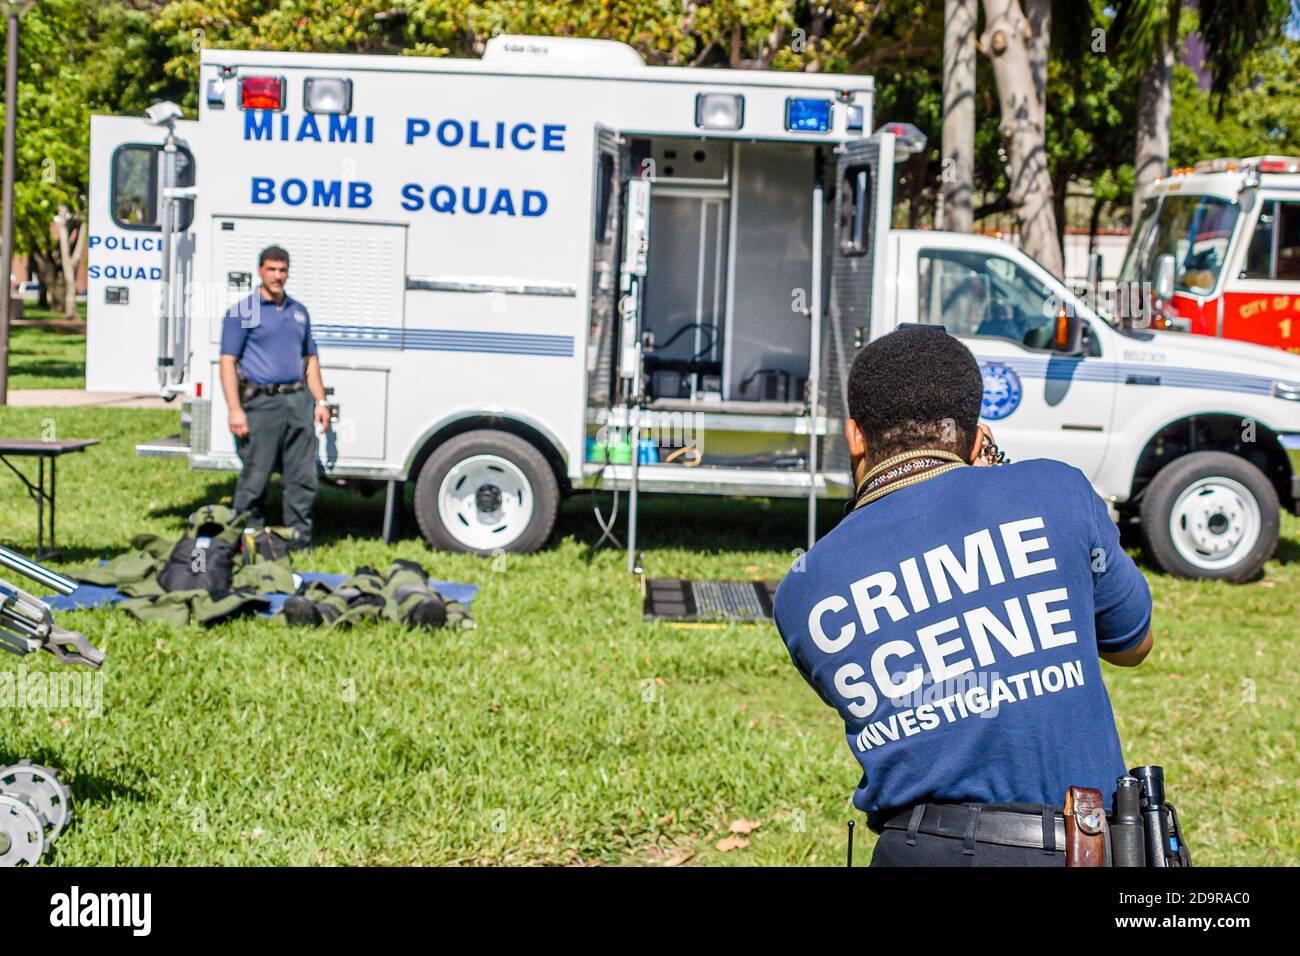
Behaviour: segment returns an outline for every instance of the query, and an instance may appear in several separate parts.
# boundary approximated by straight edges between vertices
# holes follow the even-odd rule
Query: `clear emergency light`
[[[1260,174],[1300,174],[1300,157],[1292,157],[1276,155],[1263,155],[1244,158],[1223,157],[1198,161],[1192,166],[1178,168],[1171,171],[1172,178],[1194,173],[1234,173],[1238,172],[1242,173],[1241,187],[1245,189],[1254,189],[1260,187]]]
[[[239,99],[241,108],[246,109],[273,110],[283,110],[285,105],[285,83],[283,77],[250,76],[239,79]]]
[[[698,93],[696,99],[696,108],[695,119],[697,128],[725,130],[738,130],[743,126],[744,104],[743,96],[739,94],[707,93]]]
[[[865,123],[864,117],[865,113],[864,108],[860,105],[851,105],[848,110],[846,125],[846,129],[851,132],[859,132],[863,131]]]
[[[208,107],[214,109],[225,109],[225,102],[226,80],[219,76],[209,78],[206,83],[206,92],[205,96]]]
[[[1232,172],[1237,171],[1242,162],[1240,159],[1229,157],[1221,157],[1212,159],[1198,161],[1189,170],[1199,173],[1209,173]]]
[[[351,79],[332,77],[312,77],[304,80],[304,106],[307,112],[316,113],[347,114],[351,112],[352,92],[352,83]]]
[[[830,130],[832,105],[831,100],[819,99],[810,99],[791,97],[786,100],[785,121],[785,129],[792,132],[806,132],[825,133]]]
[[[900,159],[922,151],[926,148],[927,136],[913,124],[897,122],[883,124],[876,133],[886,132],[894,135],[896,152]]]

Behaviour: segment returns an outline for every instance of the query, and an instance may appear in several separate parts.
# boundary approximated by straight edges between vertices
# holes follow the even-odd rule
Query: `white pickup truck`
[[[1295,513],[1300,495],[1300,358],[1256,345],[1162,331],[1130,330],[1109,323],[1019,249],[994,238],[893,230],[887,235],[885,321],[940,323],[967,343],[983,366],[986,389],[983,416],[1010,457],[1054,457],[1075,465],[1087,475],[1121,522],[1138,521],[1148,553],[1167,571],[1178,576],[1243,581],[1254,577],[1276,548],[1282,506]]]

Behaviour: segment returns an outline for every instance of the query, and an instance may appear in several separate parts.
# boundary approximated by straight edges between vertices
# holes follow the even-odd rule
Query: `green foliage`
[[[1114,5],[1114,26],[1123,68],[1127,73],[1136,76],[1162,55],[1167,46],[1173,23],[1180,22],[1185,10],[1183,0],[1119,0]]]
[[[1220,118],[1224,115],[1227,97],[1233,88],[1233,81],[1239,77],[1251,54],[1265,44],[1278,38],[1291,10],[1291,0],[1199,0],[1197,7],[1200,32],[1205,44],[1205,64],[1211,75],[1211,90],[1216,99],[1217,114]]]
[[[1198,86],[1196,74],[1184,66],[1175,67],[1174,102],[1170,138],[1171,166],[1189,165],[1200,159],[1219,157],[1241,157],[1271,153],[1300,155],[1300,42],[1284,40],[1260,50],[1250,56],[1244,66],[1243,75],[1247,80],[1238,84],[1227,96],[1222,117],[1217,119],[1213,107],[1214,93]]]
[[[37,6],[22,19],[20,35],[15,166],[15,246],[19,253],[50,246],[49,226],[61,203],[76,211],[82,209],[85,196],[90,104],[82,64],[85,55],[83,19],[90,9],[86,0],[50,0]],[[0,121],[3,117],[3,106],[0,102]]]
[[[909,120],[930,135],[929,149],[900,170],[899,192],[908,225],[929,223],[940,177],[942,4],[915,0],[828,0],[822,3],[785,0],[482,0],[358,0],[346,4],[325,0],[42,0],[24,20],[19,96],[17,230],[19,251],[54,250],[49,221],[61,202],[80,213],[87,189],[88,117],[94,111],[137,115],[158,98],[174,99],[192,115],[197,109],[198,52],[205,47],[437,56],[478,56],[491,35],[502,32],[609,38],[632,44],[651,64],[866,73],[877,79],[876,120]],[[1287,0],[1189,4],[1178,0],[1093,0],[1055,5],[1048,82],[1047,160],[1056,186],[1124,210],[1129,203],[1138,74],[1177,17],[1182,38],[1201,29],[1218,94],[1200,90],[1187,67],[1176,67],[1171,154],[1178,164],[1209,155],[1294,150],[1300,113],[1296,42],[1277,37]],[[985,55],[978,60],[975,186],[987,212],[1005,208],[1006,172],[993,79]],[[1102,51],[1097,50],[1096,28],[1104,30]],[[1259,53],[1242,53],[1262,42]]]
[[[58,246],[49,226],[61,203],[77,216],[84,214],[88,186],[89,118],[92,113],[138,113],[157,98],[171,94],[176,87],[163,76],[148,4],[101,3],[96,0],[41,0],[21,20],[15,166],[15,246],[18,253],[42,252],[53,257]]]

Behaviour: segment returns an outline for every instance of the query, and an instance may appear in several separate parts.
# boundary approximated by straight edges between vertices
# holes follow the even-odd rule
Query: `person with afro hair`
[[[876,835],[872,866],[1063,866],[1066,862],[1065,794],[1075,786],[1098,790],[1108,808],[1119,777],[1128,773],[1100,662],[1135,667],[1152,647],[1152,601],[1145,579],[1123,549],[1106,505],[1081,472],[1061,462],[1042,459],[1002,464],[980,419],[984,389],[980,364],[964,344],[940,326],[905,326],[868,344],[854,360],[847,381],[845,433],[855,488],[843,521],[797,560],[777,590],[773,608],[777,626],[798,673],[841,718],[849,748],[863,771],[852,800]]]

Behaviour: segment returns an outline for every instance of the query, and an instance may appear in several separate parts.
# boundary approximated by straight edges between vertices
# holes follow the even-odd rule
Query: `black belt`
[[[272,395],[290,393],[300,391],[306,387],[305,381],[300,380],[295,382],[266,384],[248,382],[248,387],[253,395],[261,394]]]
[[[1050,852],[1064,852],[1066,844],[1064,820],[1061,811],[1045,806],[1040,809],[1012,809],[1002,805],[922,803],[890,814],[879,823],[879,830],[891,829],[906,831],[912,843],[917,833],[964,840],[967,852],[974,853],[973,842],[1040,849]]]

